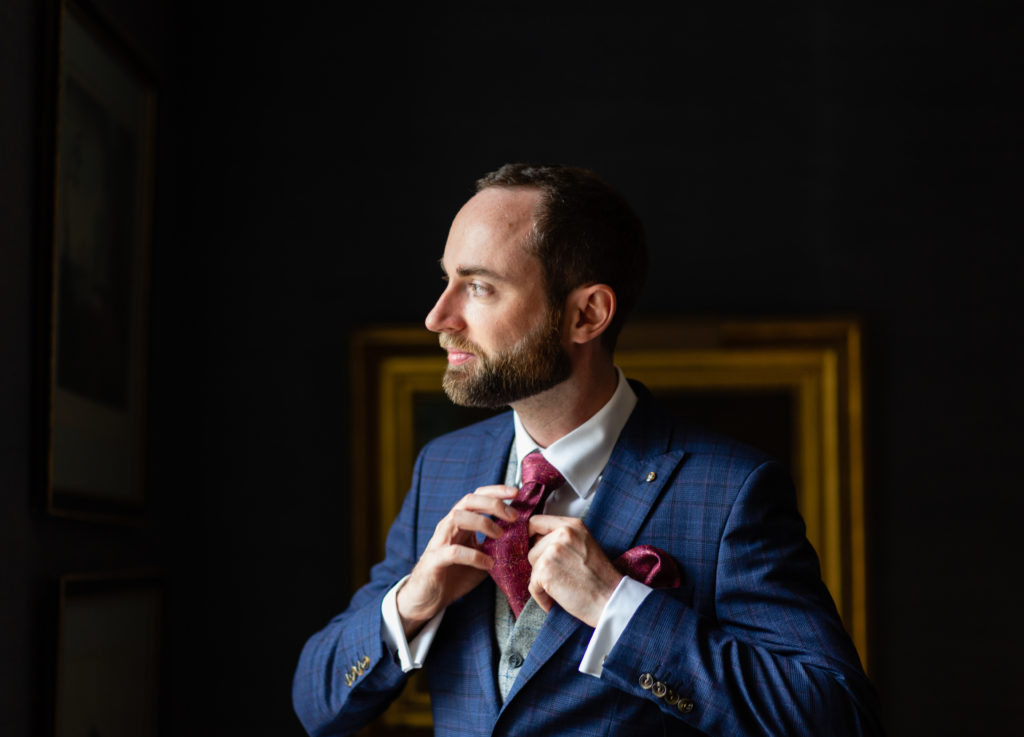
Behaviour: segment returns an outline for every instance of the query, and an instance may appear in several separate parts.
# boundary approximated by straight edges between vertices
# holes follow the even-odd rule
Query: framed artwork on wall
[[[615,361],[629,378],[640,380],[674,413],[770,452],[788,468],[796,485],[800,509],[807,526],[807,534],[820,559],[823,578],[866,665],[869,654],[864,516],[861,356],[861,328],[855,319],[816,319],[759,320],[730,318],[649,320],[628,322],[619,340]],[[352,341],[353,461],[353,582],[364,583],[371,565],[383,557],[384,538],[410,485],[416,454],[427,440],[494,413],[451,405],[439,387],[446,362],[435,335],[417,327],[382,327],[356,332]],[[431,720],[428,692],[422,676],[418,673],[369,734],[428,734]]]
[[[159,577],[149,573],[109,574],[108,573],[67,575],[60,579],[54,730],[55,737],[77,737],[95,735],[106,737],[144,737],[157,735],[159,726],[159,668],[161,643],[162,593]]]
[[[150,252],[156,93],[153,80],[95,12],[71,0],[60,0],[55,19],[54,88],[53,215],[44,286],[47,329],[45,355],[49,377],[46,395],[46,507],[51,514],[109,521],[138,519],[144,503],[144,446],[149,256]]]

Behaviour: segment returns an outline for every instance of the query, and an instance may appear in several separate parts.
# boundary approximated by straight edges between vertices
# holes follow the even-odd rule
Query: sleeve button
[[[665,702],[670,706],[675,706],[678,702],[680,698],[672,689],[668,689],[668,690],[664,697]]]
[[[687,698],[683,697],[678,700],[677,707],[681,713],[687,714],[693,711],[694,707],[694,702]]]
[[[649,690],[653,687],[654,683],[654,679],[650,673],[645,673],[639,677],[639,685],[645,690]]]
[[[663,698],[666,694],[668,690],[666,685],[659,681],[653,685],[652,692],[655,696],[659,698]]]

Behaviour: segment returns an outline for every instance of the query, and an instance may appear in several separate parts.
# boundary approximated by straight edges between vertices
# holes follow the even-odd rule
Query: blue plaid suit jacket
[[[496,685],[493,634],[493,585],[489,579],[447,609],[426,662],[436,736],[711,735],[725,737],[768,735],[881,735],[874,693],[820,577],[817,557],[806,539],[791,481],[775,461],[748,447],[685,424],[662,412],[644,388],[634,384],[640,400],[615,447],[587,517],[587,527],[611,559],[636,544],[651,544],[672,553],[686,580],[680,589],[654,591],[644,601],[604,663],[600,679],[577,671],[593,630],[556,606],[551,610],[505,703],[501,702]],[[385,560],[373,568],[370,582],[355,594],[348,608],[305,644],[294,678],[292,703],[310,735],[348,735],[375,718],[400,691],[407,678],[382,642],[380,605],[386,592],[412,569],[438,522],[463,495],[482,485],[501,483],[514,433],[509,413],[431,441],[418,456],[411,488],[387,539]],[[694,704],[688,713],[650,687],[651,679]]]

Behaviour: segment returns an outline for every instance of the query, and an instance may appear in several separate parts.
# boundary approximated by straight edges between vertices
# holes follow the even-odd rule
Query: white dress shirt
[[[552,492],[545,504],[544,514],[584,518],[598,489],[602,474],[621,431],[638,401],[621,370],[617,369],[618,383],[612,398],[590,419],[546,448],[541,448],[527,433],[517,413],[513,415],[515,438],[505,482],[519,486],[521,482],[521,458],[540,449],[547,461],[559,471],[567,483]],[[579,667],[580,672],[600,677],[604,660],[651,588],[627,576],[622,579],[606,606],[595,629]],[[439,612],[410,643],[404,635],[397,609],[396,594],[408,577],[404,577],[390,590],[382,602],[383,627],[382,636],[391,651],[396,654],[404,672],[422,667],[444,612]]]

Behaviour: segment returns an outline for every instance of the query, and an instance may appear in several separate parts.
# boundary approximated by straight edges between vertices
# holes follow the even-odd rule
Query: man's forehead
[[[474,207],[484,209],[491,209],[502,213],[507,217],[518,220],[523,218],[532,219],[536,212],[542,196],[541,190],[534,187],[518,186],[509,187],[503,186],[490,186],[479,191],[465,203],[464,207]]]
[[[450,276],[457,273],[466,275],[490,272],[497,276],[517,272],[531,260],[536,258],[527,247],[529,237],[535,226],[535,215],[540,192],[526,188],[507,188],[491,187],[479,192],[464,205],[453,222],[440,264],[443,271]]]
[[[492,247],[473,249],[469,252],[465,249],[453,249],[446,247],[445,256],[438,260],[442,273],[449,277],[457,276],[467,278],[477,276],[498,281],[506,281],[511,280],[539,265],[539,261],[520,240],[493,245]]]
[[[539,190],[522,187],[489,187],[479,192],[466,202],[456,217],[455,224],[460,224],[466,228],[481,228],[490,230],[492,237],[504,238],[527,233],[534,228],[538,213],[541,195]]]

